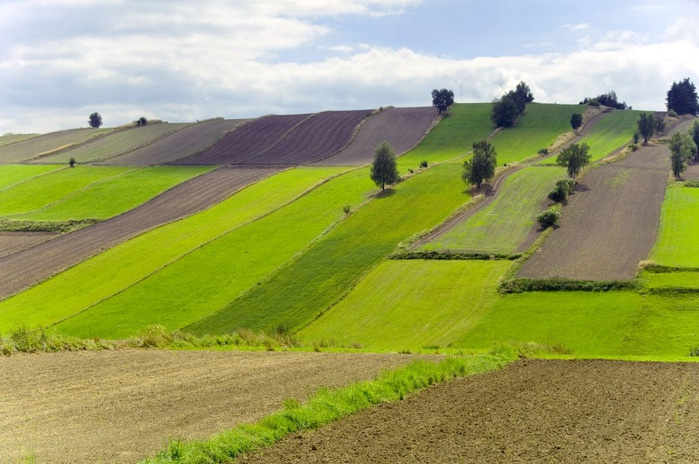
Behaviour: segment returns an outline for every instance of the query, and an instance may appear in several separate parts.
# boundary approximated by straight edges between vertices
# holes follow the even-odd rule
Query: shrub
[[[559,180],[556,184],[556,186],[562,188],[566,190],[568,194],[572,193],[575,187],[576,183],[574,179],[567,178],[565,179]]]
[[[343,211],[345,214],[349,214],[351,210],[351,206],[349,205],[344,205],[343,207]]]
[[[540,225],[543,230],[549,227],[555,226],[560,218],[560,212],[557,208],[551,207],[543,212],[537,216],[537,221]]]
[[[677,112],[673,109],[669,109],[668,114],[668,116],[673,117],[678,117],[678,116]]]
[[[69,161],[69,165],[72,169],[75,166],[76,162],[75,158],[73,158],[71,157]]]
[[[699,355],[699,346],[694,346],[696,347],[691,348],[689,352],[689,356],[692,357],[698,357]]]
[[[422,160],[420,164],[420,168],[424,168],[428,167],[428,162],[426,160]]]
[[[549,152],[548,148],[540,148],[537,153],[540,155],[548,155]]]
[[[553,190],[548,194],[548,198],[553,201],[557,203],[562,203],[566,201],[568,197],[572,192],[575,186],[575,181],[572,179],[562,179],[564,180],[559,180]]]

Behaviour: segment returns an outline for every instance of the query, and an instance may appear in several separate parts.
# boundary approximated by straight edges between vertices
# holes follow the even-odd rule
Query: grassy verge
[[[0,218],[0,231],[7,232],[38,232],[65,233],[74,231],[95,224],[98,220],[89,218],[77,220],[51,221],[10,220],[4,218]]]
[[[239,426],[205,441],[173,441],[155,457],[140,461],[144,464],[173,463],[226,463],[237,457],[273,443],[292,433],[319,427],[380,403],[398,401],[410,394],[434,384],[456,378],[490,371],[501,368],[513,360],[511,356],[482,355],[471,357],[450,357],[439,362],[417,361],[396,370],[383,372],[375,380],[355,383],[341,389],[322,389],[310,397],[305,404],[291,399],[285,403],[282,410],[255,423]]]

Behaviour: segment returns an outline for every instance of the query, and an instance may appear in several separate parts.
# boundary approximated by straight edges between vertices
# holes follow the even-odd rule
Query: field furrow
[[[106,134],[114,129],[103,129],[85,128],[62,131],[33,137],[16,143],[0,146],[0,164],[10,164],[33,159],[37,156],[73,146],[84,142],[96,136]]]

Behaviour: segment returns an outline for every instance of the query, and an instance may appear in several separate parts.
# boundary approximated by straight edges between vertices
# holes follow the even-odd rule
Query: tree
[[[649,139],[654,135],[656,126],[654,116],[652,113],[641,113],[638,122],[638,131],[642,138],[643,138],[644,144],[647,144]]]
[[[492,109],[491,118],[496,127],[509,127],[513,126],[518,115],[516,104],[513,99],[507,96],[504,96],[499,100],[494,101]]]
[[[432,92],[432,100],[433,104],[438,110],[439,114],[446,112],[454,103],[454,95],[453,91],[447,89],[443,89],[439,90],[435,89]]]
[[[99,128],[102,124],[102,118],[100,114],[96,112],[90,114],[88,123],[91,127],[95,128]]]
[[[681,174],[686,168],[686,162],[691,159],[697,149],[697,147],[692,138],[689,134],[684,134],[676,131],[671,137],[669,146],[671,153],[671,159],[672,171],[676,178],[679,178]]]
[[[580,144],[573,144],[561,151],[557,157],[556,162],[558,165],[566,167],[569,177],[573,179],[577,177],[581,169],[589,164],[591,160],[591,156],[588,152],[590,147],[585,143]]]
[[[622,110],[631,109],[625,102],[618,102],[616,93],[612,90],[606,94],[602,94],[592,98],[587,97],[582,101],[578,104],[584,104],[592,106],[597,106],[602,105],[613,108]]]
[[[497,155],[494,147],[488,140],[482,140],[473,143],[473,154],[472,158],[464,162],[464,171],[461,177],[467,185],[475,185],[480,189],[483,182],[489,182],[495,174],[496,161]]]
[[[144,126],[148,124],[148,120],[144,117],[142,116],[136,121],[136,125],[140,127],[140,126]]]
[[[384,190],[386,184],[395,184],[400,178],[397,169],[395,154],[393,149],[387,141],[382,141],[375,150],[375,158],[370,168],[370,176],[377,186]]]
[[[699,121],[695,121],[693,125],[688,131],[688,133],[694,142],[695,143],[695,147],[697,147],[697,150],[695,150],[694,155],[695,159],[699,158]]]
[[[667,95],[666,103],[668,111],[672,110],[676,112],[678,115],[687,114],[697,115],[699,108],[699,102],[695,86],[687,77],[684,80],[678,83],[674,81]]]
[[[571,115],[570,123],[573,130],[577,132],[578,128],[582,127],[583,118],[582,114],[578,113],[575,113]]]
[[[526,104],[532,102],[534,99],[529,87],[525,82],[521,81],[516,87],[514,91],[510,91],[507,95],[511,97],[515,103],[517,108],[518,114],[524,113],[526,106]]]

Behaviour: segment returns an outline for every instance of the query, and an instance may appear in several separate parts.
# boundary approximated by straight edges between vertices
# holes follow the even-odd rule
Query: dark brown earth
[[[415,358],[408,355],[317,353],[171,351],[122,350],[117,351],[40,354],[0,357],[0,463],[32,462],[49,463],[133,463],[162,449],[170,438],[201,439],[239,424],[253,422],[281,408],[283,401],[290,398],[302,400],[321,387],[343,386],[355,381],[373,378],[382,368],[395,368]]]
[[[376,147],[384,140],[388,142],[394,150],[397,156],[406,152],[419,143],[429,131],[438,115],[434,107],[417,107],[413,108],[390,108],[382,111],[367,119],[353,140],[345,149],[330,157],[315,163],[319,165],[363,165],[371,163],[374,158]]]
[[[600,361],[559,361],[523,360],[503,370],[439,384],[397,403],[383,404],[320,429],[295,435],[259,453],[238,460],[247,464],[274,463],[559,463],[699,463],[699,365]]]
[[[56,235],[50,233],[36,232],[0,232],[0,257],[22,250],[54,238]]]
[[[87,228],[63,235],[15,253],[0,258],[0,298],[4,298],[41,281],[106,249],[155,227],[195,213],[223,200],[245,186],[279,171],[272,169],[244,169],[220,168],[213,171],[191,179],[165,192],[140,206],[121,215]]]

